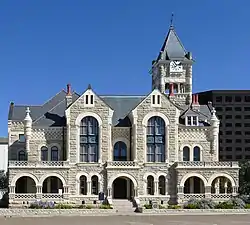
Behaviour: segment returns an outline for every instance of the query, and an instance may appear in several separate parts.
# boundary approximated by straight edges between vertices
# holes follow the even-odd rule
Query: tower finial
[[[173,24],[174,14],[172,11],[170,23],[170,27],[173,28]]]

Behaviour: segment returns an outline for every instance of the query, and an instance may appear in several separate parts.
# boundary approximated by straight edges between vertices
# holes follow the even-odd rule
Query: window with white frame
[[[156,105],[156,107],[160,107],[161,105],[161,95],[157,94],[158,95],[152,95],[151,98],[151,105],[155,107]]]
[[[98,160],[98,142],[99,126],[98,122],[94,117],[90,116],[83,118],[80,125],[80,162],[97,162]]]
[[[155,116],[157,117],[152,117],[148,120],[147,129],[147,141],[146,139],[147,145],[147,162],[165,162],[165,124],[164,120],[160,117]]]
[[[186,116],[186,126],[198,126],[199,124],[198,120],[198,116]]]

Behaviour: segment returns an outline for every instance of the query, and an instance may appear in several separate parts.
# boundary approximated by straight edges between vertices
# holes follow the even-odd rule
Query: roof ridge
[[[50,101],[61,93],[64,92],[66,94],[65,90],[61,89],[63,90],[60,91],[50,98],[42,105],[40,106],[43,106],[50,102]]]
[[[50,112],[63,102],[66,100],[64,99],[61,101],[49,110],[46,112],[44,113],[46,113]],[[38,121],[44,117],[44,114],[42,115],[35,120],[34,123],[38,122]]]

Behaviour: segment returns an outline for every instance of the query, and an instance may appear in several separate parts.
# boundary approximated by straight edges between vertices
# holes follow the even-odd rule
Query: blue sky
[[[72,0],[0,0],[0,7],[0,118],[0,136],[7,136],[7,117],[9,104],[12,100],[16,104],[41,104],[71,83],[74,90],[81,93],[86,89],[89,83],[98,94],[145,94],[151,91],[151,78],[148,72],[150,68],[152,60],[156,58],[169,28],[171,13],[174,12],[174,26],[186,49],[192,52],[196,62],[193,69],[193,91],[199,91],[213,89],[249,89],[249,75],[250,31],[249,27],[250,17],[249,10],[250,2],[241,0],[236,1],[220,0],[201,1],[197,0],[190,1],[150,0]]]

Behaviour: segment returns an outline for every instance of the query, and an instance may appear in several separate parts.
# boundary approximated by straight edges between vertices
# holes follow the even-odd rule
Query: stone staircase
[[[133,202],[126,199],[123,199],[119,200],[121,199],[117,200],[119,199],[114,199],[113,201],[112,199],[113,207],[118,213],[126,214],[127,213],[129,214],[134,213],[135,209],[134,205],[133,207]]]

